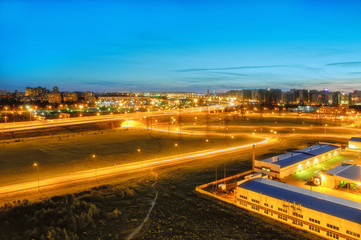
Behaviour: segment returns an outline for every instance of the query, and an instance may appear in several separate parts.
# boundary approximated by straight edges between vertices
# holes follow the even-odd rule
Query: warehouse
[[[238,206],[271,218],[294,227],[328,239],[340,239],[359,240],[361,233],[361,203],[351,201],[287,184],[264,178],[255,178],[239,182],[236,192],[236,201]]]
[[[356,190],[356,191],[361,188],[361,167],[360,165],[352,164],[343,164],[331,169],[325,173],[323,174],[323,178],[321,181],[321,186],[323,186],[333,188],[346,188],[349,190]]]
[[[353,150],[356,151],[354,150],[358,151],[361,150],[361,138],[357,137],[352,137],[349,141],[348,146],[349,150]]]
[[[331,144],[318,144],[306,148],[273,157],[267,159],[254,161],[254,171],[264,173],[275,178],[283,178],[300,171],[318,164],[319,163],[326,161],[338,155],[341,151],[341,147],[337,145]]]

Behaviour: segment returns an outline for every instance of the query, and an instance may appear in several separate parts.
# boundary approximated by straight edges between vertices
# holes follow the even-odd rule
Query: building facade
[[[296,228],[303,230],[327,239],[359,240],[361,233],[361,204],[356,202],[309,190],[264,178],[257,178],[239,182],[236,192],[236,204],[240,207],[255,212]]]
[[[283,178],[295,173],[303,170],[333,158],[338,155],[341,151],[341,147],[336,145],[326,144],[318,144],[309,147],[270,158],[262,160],[256,160],[254,163],[254,171],[264,173],[275,178]]]

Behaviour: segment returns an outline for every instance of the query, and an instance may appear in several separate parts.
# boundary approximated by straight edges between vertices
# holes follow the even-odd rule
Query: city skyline
[[[88,1],[69,2],[57,1],[50,2],[40,1],[1,1],[0,28],[4,35],[0,42],[0,75],[1,89],[12,90],[21,90],[28,86],[45,86],[49,88],[55,85],[64,90],[117,91],[151,90],[166,91],[196,91],[205,92],[207,88],[222,91],[245,88],[322,89],[349,91],[361,88],[361,44],[361,18],[359,14],[361,3],[357,1],[340,2],[332,1],[325,4],[308,1],[239,2],[231,1],[226,4],[214,1],[208,2],[198,1],[190,3],[182,1],[155,1],[149,2],[107,1],[107,4]]]
[[[147,0],[51,0],[0,0],[0,177],[0,239],[108,240],[163,239],[330,239],[361,240],[361,1],[267,0]]]

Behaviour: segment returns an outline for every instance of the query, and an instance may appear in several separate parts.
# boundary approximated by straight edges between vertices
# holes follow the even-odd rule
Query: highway
[[[0,123],[0,129],[2,133],[11,132],[39,129],[50,128],[55,127],[77,125],[95,123],[111,121],[128,120],[145,117],[165,116],[176,115],[180,113],[191,113],[203,111],[208,110],[218,109],[233,106],[231,105],[224,104],[222,105],[213,105],[206,107],[200,107],[196,108],[167,111],[138,112],[132,113],[118,114],[91,116],[71,118],[63,118],[51,120],[35,121],[16,122],[6,123]]]
[[[14,193],[23,192],[30,192],[37,189],[39,184],[39,190],[48,187],[54,187],[59,188],[66,184],[79,182],[89,180],[95,180],[106,177],[115,176],[122,174],[163,166],[182,163],[189,161],[193,161],[207,157],[213,157],[225,154],[235,153],[242,150],[251,150],[253,145],[260,146],[275,143],[276,138],[263,138],[262,141],[256,142],[251,144],[241,145],[233,147],[208,150],[198,151],[169,157],[157,158],[125,164],[82,171],[76,172],[62,176],[58,176],[39,180],[40,181],[32,181],[11,185],[4,186],[0,187],[0,199],[5,198]]]

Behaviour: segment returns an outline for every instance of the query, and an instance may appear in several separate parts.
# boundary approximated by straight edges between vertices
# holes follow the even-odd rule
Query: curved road
[[[201,159],[207,157],[212,157],[235,152],[252,148],[253,144],[248,144],[227,148],[206,150],[183,154],[169,157],[159,158],[125,164],[114,166],[106,167],[83,171],[75,172],[67,175],[48,178],[44,179],[40,179],[39,184],[41,189],[48,187],[54,187],[59,188],[64,185],[88,180],[97,180],[98,178],[114,176],[126,173],[130,173],[146,169],[163,166]],[[11,196],[11,194],[33,192],[38,188],[38,181],[31,181],[27,182],[0,187],[0,199]],[[254,144],[258,146],[268,143],[274,143],[277,138],[263,138],[263,140]]]

